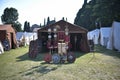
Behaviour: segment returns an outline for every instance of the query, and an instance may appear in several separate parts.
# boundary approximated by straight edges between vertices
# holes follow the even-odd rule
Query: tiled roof
[[[38,32],[48,32],[49,27],[50,28],[53,30],[55,28],[57,28],[57,31],[65,31],[66,27],[67,26],[69,30],[69,33],[87,33],[88,31],[88,30],[84,28],[74,24],[72,24],[66,21],[62,20],[59,21],[50,25],[48,25],[38,30]]]
[[[11,25],[12,24],[7,24],[5,25],[0,25],[0,30],[6,30],[8,32],[14,32],[14,30]]]

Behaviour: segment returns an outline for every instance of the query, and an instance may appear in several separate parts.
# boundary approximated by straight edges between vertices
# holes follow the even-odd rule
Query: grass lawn
[[[7,51],[3,54],[0,55],[0,80],[120,80],[120,53],[119,53],[115,51],[107,50],[103,47],[97,45],[96,47],[95,45],[95,50],[94,57],[92,52],[90,53],[75,52],[77,58],[75,62],[70,64],[69,63],[63,64],[48,64],[44,63],[43,58],[44,54],[39,54],[36,59],[31,59],[29,58],[27,53],[28,51],[28,47],[24,47]]]

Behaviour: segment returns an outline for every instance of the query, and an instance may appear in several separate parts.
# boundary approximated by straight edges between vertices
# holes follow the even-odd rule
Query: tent
[[[100,29],[100,43],[101,45],[106,47],[110,36],[109,36],[111,28],[109,27],[103,27],[101,28]]]
[[[94,29],[96,30],[89,31],[87,35],[88,39],[89,40],[93,40],[94,42],[94,44],[99,44],[99,38],[100,30],[98,29]]]
[[[49,30],[48,32],[49,27],[51,30],[54,30],[55,27],[57,30],[57,34],[60,32],[65,32],[66,27],[67,28],[70,36],[70,42],[72,45],[72,46],[71,50],[74,51],[78,51],[89,52],[90,50],[87,37],[87,33],[88,31],[84,28],[80,26],[73,24],[70,23],[66,21],[62,20],[61,20],[57,22],[46,26],[38,30],[38,39],[42,41],[42,47],[45,47],[46,49],[46,45],[48,40],[49,35],[48,37]],[[53,31],[52,34],[54,34]]]
[[[17,32],[16,34],[17,44],[18,48],[19,47],[24,45],[23,40],[23,36],[24,32]]]
[[[26,44],[29,45],[30,41],[38,39],[37,38],[37,33],[33,32],[24,32],[23,37],[25,37]]]
[[[4,49],[2,44],[0,40],[0,54],[4,53]]]
[[[37,33],[33,32],[17,32],[16,35],[17,41],[19,45],[29,45],[30,41],[38,39],[37,38]]]
[[[35,28],[34,27],[33,32],[37,32],[40,28]]]
[[[22,41],[24,32],[18,32],[17,31],[16,36],[17,41]]]
[[[16,48],[17,46],[16,34],[15,29],[11,26],[13,25],[7,24],[5,25],[0,25],[0,39],[2,43],[7,39],[8,39],[9,43],[10,47],[9,45],[10,49],[12,48]]]
[[[112,49],[110,50],[115,49],[119,51],[120,51],[120,22],[118,22],[114,21],[111,28],[110,34],[110,38],[107,45],[107,49]]]

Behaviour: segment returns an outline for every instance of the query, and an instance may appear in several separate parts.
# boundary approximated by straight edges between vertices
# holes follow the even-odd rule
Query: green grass
[[[56,64],[46,64],[43,60],[43,58],[44,54],[39,54],[36,59],[31,59],[29,58],[27,53],[28,51],[28,47],[24,47],[7,51],[3,54],[0,55],[0,80],[120,80],[120,53],[111,50],[107,50],[103,47],[97,45],[96,47],[95,45],[95,50],[94,55],[92,52],[90,53],[75,52],[77,58],[75,62],[76,63]]]

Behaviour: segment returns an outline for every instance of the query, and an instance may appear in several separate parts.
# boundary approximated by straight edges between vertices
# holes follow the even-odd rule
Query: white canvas
[[[4,53],[4,51],[1,41],[0,42],[0,54]]]
[[[100,30],[98,29],[94,29],[96,30],[89,31],[87,35],[88,39],[89,40],[93,40],[94,42],[94,44],[99,44],[99,38]]]
[[[116,50],[120,51],[120,22],[118,22],[114,21],[111,28],[110,36],[110,40],[109,40],[107,45],[107,49],[112,49],[110,50],[114,49],[118,49]]]
[[[114,27],[113,31],[114,30],[113,38],[114,40],[113,39],[114,43],[113,41],[114,45],[114,48],[120,51],[120,23],[116,22],[114,22],[113,27]]]
[[[31,32],[17,32],[16,35],[17,41],[22,41],[24,37],[25,43],[25,45],[29,45],[30,41],[38,39],[37,38],[37,33]]]
[[[100,43],[101,45],[106,47],[108,43],[110,37],[110,33],[111,29],[110,27],[104,27],[100,28]]]

